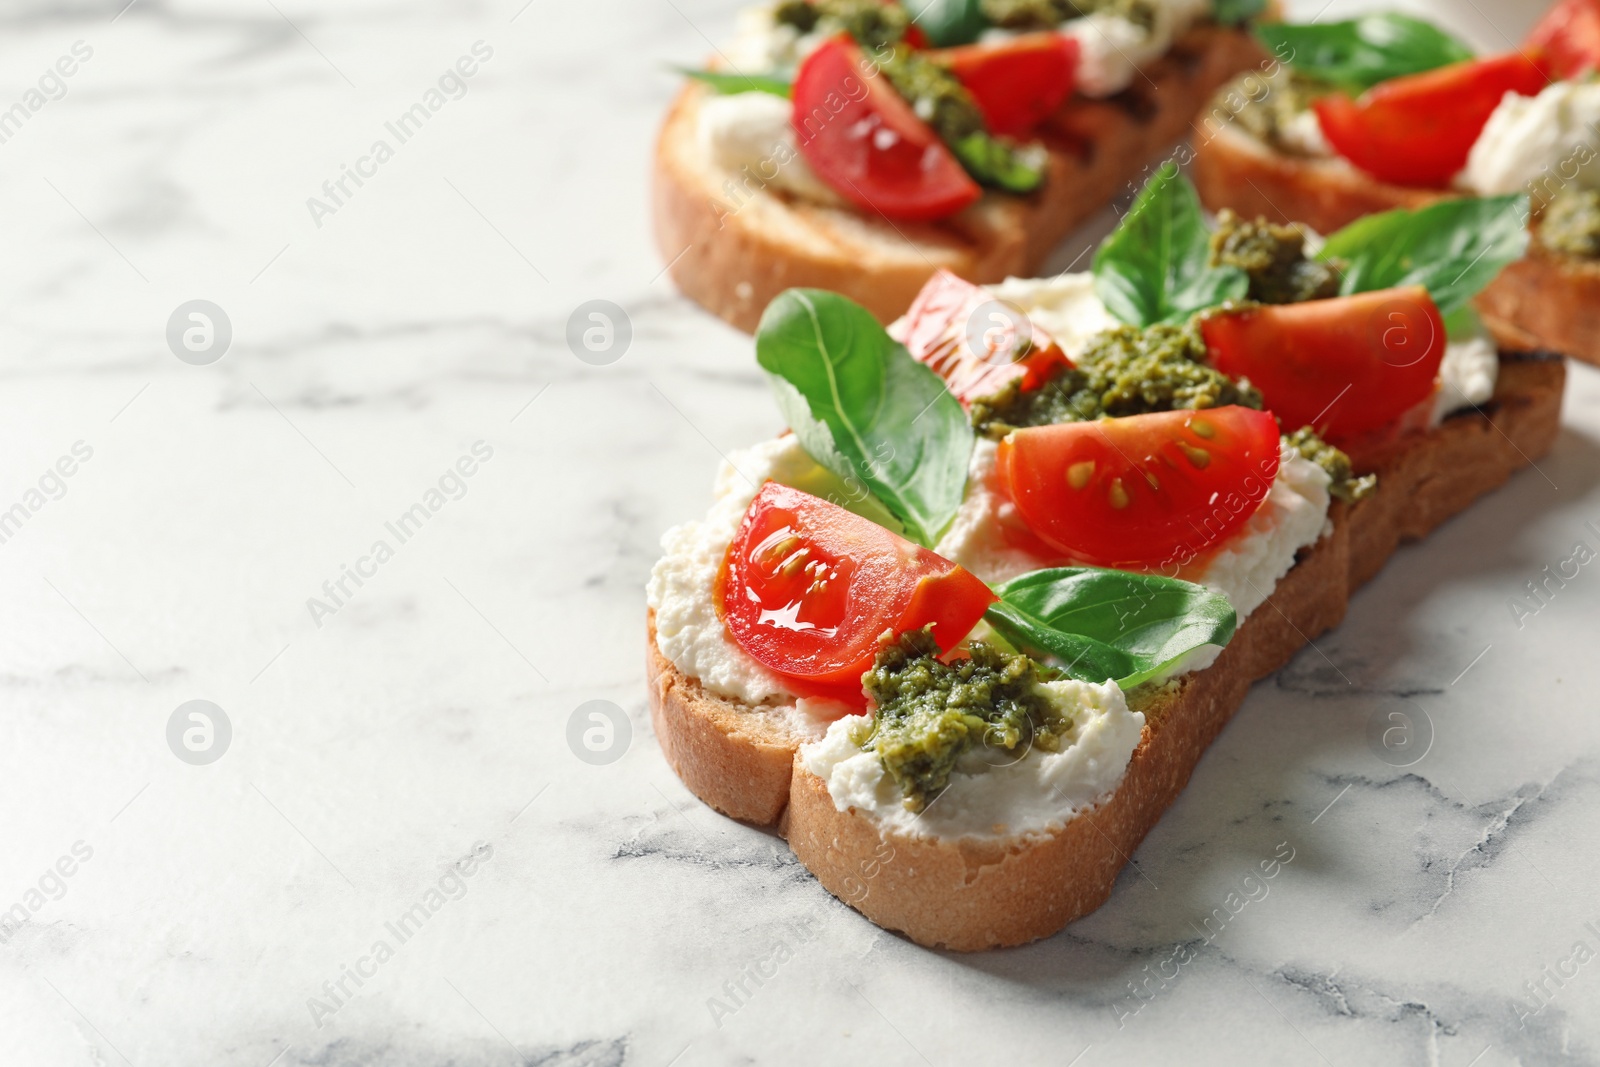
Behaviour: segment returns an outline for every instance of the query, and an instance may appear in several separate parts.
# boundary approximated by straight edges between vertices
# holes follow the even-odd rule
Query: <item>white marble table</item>
[[[732,22],[721,0],[501,0],[458,4],[147,0],[12,0],[0,15],[0,112],[21,100],[28,115],[0,145],[0,342],[0,841],[0,907],[12,916],[0,949],[0,1064],[165,1067],[803,1062],[1112,1064],[1150,1062],[1498,1065],[1596,1061],[1600,1050],[1600,965],[1574,960],[1600,948],[1594,831],[1600,784],[1598,573],[1587,567],[1520,627],[1509,603],[1600,523],[1600,374],[1576,370],[1556,453],[1419,548],[1404,550],[1332,634],[1255,692],[1099,912],[1035,947],[967,958],[928,952],[874,928],[821,891],[776,837],[718,818],[681,788],[655,748],[644,707],[642,587],[662,529],[703,509],[718,453],[779,429],[746,341],[676,297],[648,240],[646,180],[653,128],[676,83],[664,64],[696,59]],[[633,341],[613,365],[585,365],[566,345],[568,316],[594,298],[626,308]],[[233,337],[222,359],[192,366],[168,349],[168,317],[197,298],[223,309]],[[632,736],[604,766],[580,761],[566,739],[574,709],[595,699],[619,705]],[[1384,764],[1366,740],[1373,719],[1421,708],[1435,728],[1430,752],[1409,769]],[[210,700],[232,729],[220,759],[196,765],[167,742],[175,708]],[[1534,13],[1483,1],[1453,18],[1483,46],[1519,34]],[[433,88],[440,107],[402,142],[386,129]],[[783,965],[735,1001],[726,990],[782,944]],[[1258,890],[1245,877],[1285,842],[1294,859]],[[1549,1004],[1520,1027],[1516,1007],[1542,979]],[[1247,891],[1257,896],[1223,924],[1214,911]],[[362,169],[334,202],[322,185]]]

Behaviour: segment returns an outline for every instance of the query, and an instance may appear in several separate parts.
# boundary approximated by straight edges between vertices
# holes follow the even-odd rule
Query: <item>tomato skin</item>
[[[922,122],[888,82],[864,60],[861,51],[846,33],[824,42],[802,62],[794,82],[791,120],[801,156],[831,188],[859,207],[897,220],[926,221],[950,216],[980,199],[981,190],[927,123]]]
[[[1079,41],[1058,32],[1027,33],[999,43],[981,43],[930,52],[931,56],[944,64],[973,96],[991,132],[1009,136],[1025,134],[1055,112],[1071,94],[1075,86],[1080,50]]]
[[[1069,560],[1099,566],[1132,569],[1161,569],[1170,574],[1247,523],[1269,492],[1280,462],[1280,434],[1273,414],[1235,406],[1192,411],[1186,410],[1029,428],[1013,432],[1000,445],[997,469],[1001,486],[1034,536]]]
[[[960,644],[997,596],[970,572],[866,519],[818,497],[771,481],[759,490],[728,549],[716,586],[717,606],[732,639],[753,658],[808,693],[822,693],[861,706],[860,678],[875,660],[881,635],[890,630],[895,636],[933,624],[933,637],[944,652]]]
[[[1000,393],[1014,378],[1022,377],[1021,390],[1037,389],[1059,372],[1074,365],[1053,339],[1017,309],[998,301],[986,290],[942,268],[926,283],[903,318],[890,327],[891,336],[905,345],[910,354],[944,378],[952,393],[964,404]]]
[[[1472,147],[1507,91],[1533,97],[1549,83],[1539,60],[1517,53],[1503,56],[1467,61],[1381,83],[1355,101],[1340,93],[1323,97],[1313,102],[1322,130],[1332,147],[1352,164],[1381,180],[1402,186],[1443,187],[1465,166]]]
[[[1296,304],[1265,306],[1240,312],[1213,314],[1202,321],[1201,327],[1213,367],[1234,378],[1246,378],[1262,392],[1267,406],[1292,431],[1311,424],[1335,446],[1384,428],[1433,395],[1448,338],[1441,314],[1424,287],[1414,286]]]
[[[1556,78],[1566,80],[1575,79],[1600,68],[1600,0],[1562,0],[1549,10],[1525,39],[1524,46],[1544,53],[1548,61],[1549,73]]]

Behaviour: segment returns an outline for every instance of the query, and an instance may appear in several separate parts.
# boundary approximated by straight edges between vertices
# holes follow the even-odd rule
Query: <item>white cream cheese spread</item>
[[[1119,786],[1142,732],[1145,716],[1128,708],[1122,692],[1114,683],[1096,684],[1069,680],[1041,683],[1039,689],[1072,724],[1057,752],[1031,750],[1015,756],[996,749],[974,749],[959,761],[946,788],[918,814],[906,809],[901,793],[876,753],[861,750],[852,736],[870,721],[864,716],[849,716],[830,725],[825,738],[802,747],[801,758],[806,768],[824,781],[838,810],[854,809],[871,817],[881,828],[907,835],[946,838],[1040,835],[1055,830]]]
[[[721,169],[730,174],[732,200],[736,202],[770,185],[817,203],[836,204],[844,201],[815,174],[800,152],[790,119],[791,105],[787,99],[768,93],[754,91],[724,95],[707,95],[700,103],[697,129],[703,151]]]
[[[1582,189],[1600,186],[1600,83],[1588,81],[1563,81],[1549,85],[1534,98],[1508,92],[1497,107],[1473,147],[1456,184],[1481,195],[1500,195],[1525,191],[1551,191],[1571,183]]]
[[[1100,12],[1064,23],[1059,31],[1077,40],[1080,49],[1076,89],[1086,96],[1100,98],[1112,95],[1132,85],[1143,66],[1165,54],[1176,39],[1212,10],[1211,0],[1164,0],[1155,7],[1155,23],[1151,30],[1108,12]]]

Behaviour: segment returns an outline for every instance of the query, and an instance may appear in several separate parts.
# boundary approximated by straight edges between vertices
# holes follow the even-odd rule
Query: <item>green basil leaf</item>
[[[891,338],[869,311],[843,296],[823,290],[789,289],[767,307],[756,334],[757,360],[771,380],[780,410],[810,456],[849,484],[864,484],[902,524],[907,537],[932,548],[961,505],[975,435],[966,414],[940,378]]]
[[[1350,21],[1322,24],[1269,23],[1256,27],[1255,34],[1272,52],[1300,72],[1357,93],[1389,79],[1430,70],[1474,57],[1469,46],[1424,21],[1396,13],[1370,15]]]
[[[1222,25],[1233,26],[1261,14],[1268,5],[1268,0],[1215,0],[1213,11],[1213,20]]]
[[[1060,668],[1073,678],[1099,683],[1111,678],[1126,689],[1155,677],[1186,654],[1205,645],[1226,646],[1236,629],[1237,615],[1225,597],[1202,586],[1166,577],[1095,568],[1054,568],[1023,575],[995,589],[1001,600],[988,609],[984,619],[1011,644]]]
[[[1113,233],[1099,247],[1092,263],[1097,293],[1114,316],[1136,327],[1184,320],[1195,312],[1232,299],[1243,299],[1249,289],[1249,276],[1234,266],[1209,266],[1209,235],[1195,188],[1170,161],[1149,180]]]
[[[768,93],[788,99],[792,94],[792,81],[772,75],[746,75],[732,72],[687,68],[676,68],[681,74],[706,84],[720,94],[734,94],[753,91]]]
[[[1418,284],[1425,286],[1443,315],[1449,315],[1483,290],[1510,263],[1522,257],[1527,247],[1528,198],[1524,193],[1500,197],[1451,199],[1414,211],[1400,209],[1360,219],[1329,237],[1318,258],[1341,258],[1347,263],[1341,289],[1343,295]]]
[[[913,19],[935,47],[947,47],[974,43],[989,24],[981,9],[981,0],[907,0],[907,8],[917,11]]]

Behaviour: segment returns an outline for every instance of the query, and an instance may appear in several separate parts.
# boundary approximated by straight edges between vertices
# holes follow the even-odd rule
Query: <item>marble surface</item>
[[[665,64],[696,60],[733,22],[724,0],[409,2],[11,0],[0,11],[0,111],[38,87],[46,99],[0,146],[0,514],[22,505],[0,544],[0,908],[27,917],[0,942],[0,1063],[244,1067],[786,1062],[1117,1064],[1150,1062],[1500,1065],[1596,1062],[1600,1050],[1600,910],[1593,897],[1600,744],[1594,712],[1597,572],[1587,566],[1533,615],[1510,608],[1527,583],[1599,538],[1600,375],[1574,370],[1561,442],[1547,460],[1390,565],[1333,633],[1255,691],[1101,909],[1051,941],[965,958],[926,951],[878,930],[822,892],[775,836],[723,820],[693,800],[660,758],[644,706],[642,588],[662,529],[703,509],[718,454],[779,429],[745,340],[676,296],[648,239],[647,168],[654,127],[676,84]],[[627,310],[632,344],[605,367],[577,360],[565,340],[574,309],[601,298]],[[197,298],[223,309],[233,337],[222,359],[193,366],[168,348],[168,318]],[[208,765],[168,733],[177,708],[195,699],[221,708],[232,737]],[[1435,5],[1486,48],[1521,34],[1536,6]],[[1431,748],[1409,768],[1382,762],[1368,738],[1395,711],[1432,724]],[[568,725],[590,700],[621,707],[608,764],[578,759]],[[385,129],[433,89],[441,107],[402,144]],[[358,165],[369,177],[315,213],[306,200]],[[1248,877],[1276,853],[1294,857],[1268,882]]]

